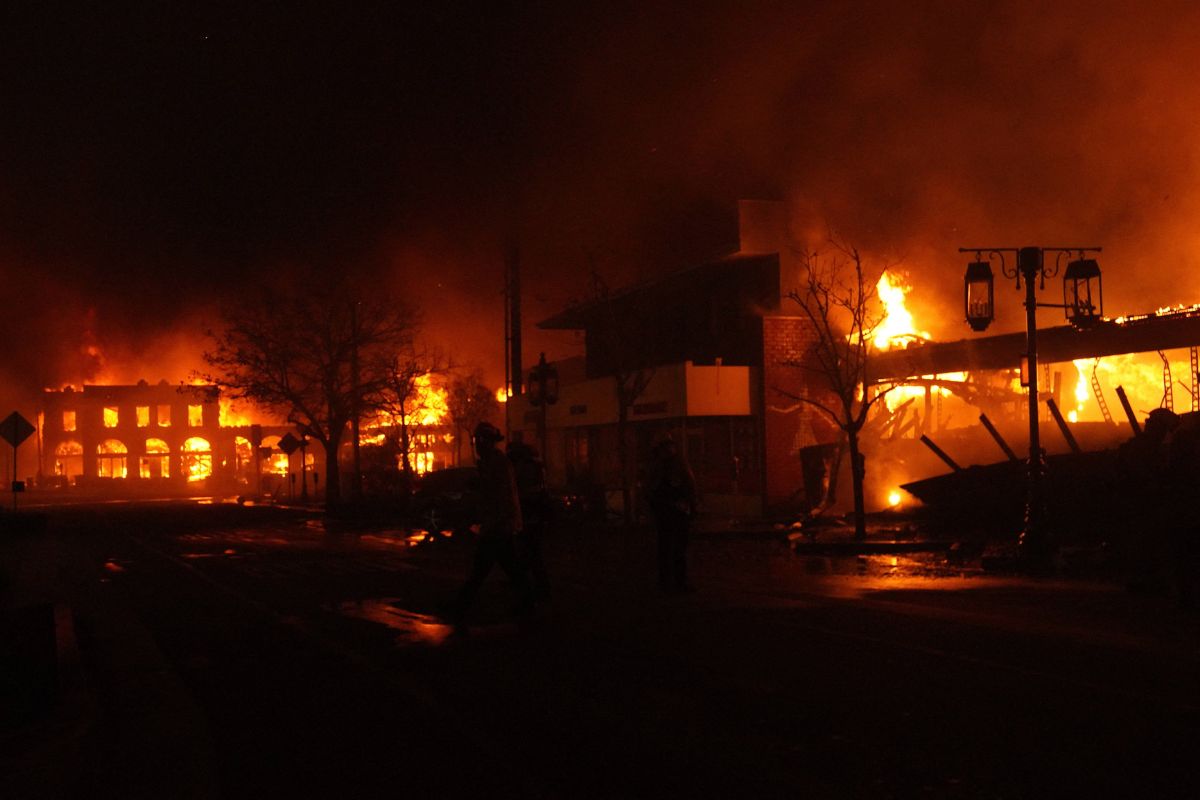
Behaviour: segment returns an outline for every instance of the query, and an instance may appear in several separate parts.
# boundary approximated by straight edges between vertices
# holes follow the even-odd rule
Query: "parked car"
[[[478,471],[474,466],[448,468],[427,473],[418,478],[410,503],[410,520],[412,525],[424,528],[433,533],[449,530],[456,534],[466,533],[477,520],[478,498]]]

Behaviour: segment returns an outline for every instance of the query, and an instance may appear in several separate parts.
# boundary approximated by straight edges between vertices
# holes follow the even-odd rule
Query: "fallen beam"
[[[926,435],[922,435],[920,439],[926,446],[955,472],[959,472],[963,469],[954,460],[939,447]]]
[[[1000,434],[986,414],[980,414],[979,419],[986,429],[1009,459],[1011,461],[1019,461],[1019,459]]]
[[[1118,386],[1115,391],[1120,401],[1129,423],[1135,436],[1140,436],[1142,432],[1136,416],[1125,392],[1122,386]]]
[[[1077,454],[1082,452],[1080,447],[1056,403],[1054,398],[1047,399],[1047,404],[1052,416],[1066,440],[1068,445],[1072,452]]]

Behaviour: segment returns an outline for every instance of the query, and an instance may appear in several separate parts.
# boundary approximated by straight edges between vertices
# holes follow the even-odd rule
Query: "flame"
[[[449,415],[448,392],[444,387],[434,382],[433,376],[427,373],[416,378],[414,382],[414,396],[408,404],[410,410],[405,414],[404,422],[410,429],[410,466],[418,475],[433,470],[437,454],[428,448],[437,437],[420,429],[443,427]],[[380,412],[376,417],[362,426],[359,437],[360,445],[382,445],[387,441],[389,430],[401,425],[398,416]]]
[[[911,291],[911,287],[903,284],[898,277],[894,278],[887,272],[883,272],[876,285],[877,294],[884,308],[884,317],[875,330],[872,342],[877,350],[888,350],[895,346],[905,346],[913,339],[929,339],[929,332],[917,328],[912,314],[906,307],[905,297]],[[927,390],[925,386],[900,386],[890,392],[884,400],[887,407],[893,410],[901,403],[911,398],[922,397]],[[968,376],[965,372],[920,376],[924,380],[935,380],[945,384],[966,382]],[[953,392],[944,385],[934,385],[928,388],[935,395],[948,396]]]
[[[192,437],[185,440],[181,448],[183,471],[189,482],[201,481],[211,476],[213,471],[212,449],[209,441],[201,437]]]
[[[240,409],[236,407],[233,400],[222,396],[219,400],[219,418],[221,427],[242,427],[252,425],[252,419]]]
[[[890,507],[895,507],[899,506],[902,500],[902,496],[899,490],[892,489],[887,496],[887,502]]]
[[[509,395],[508,390],[504,387],[500,387],[502,388],[497,389],[495,395],[497,402],[501,403],[505,403],[509,400]]]
[[[417,378],[415,382],[416,392],[416,399],[413,404],[414,412],[409,415],[408,423],[420,426],[433,426],[442,425],[449,412],[447,401],[447,392],[445,388],[434,384],[431,375],[426,374]]]
[[[916,337],[929,339],[929,332],[917,330],[911,312],[906,308],[905,297],[912,288],[901,283],[898,278],[894,280],[886,270],[880,277],[876,285],[877,296],[884,307],[885,315],[874,333],[873,344],[877,350],[887,350],[904,340]]]

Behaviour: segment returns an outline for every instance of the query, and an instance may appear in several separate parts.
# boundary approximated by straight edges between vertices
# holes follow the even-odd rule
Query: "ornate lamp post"
[[[965,280],[965,309],[967,322],[975,332],[985,330],[994,317],[993,277],[989,262],[993,258],[998,258],[1003,277],[1015,280],[1018,291],[1024,278],[1027,337],[1025,358],[1028,384],[1029,451],[1025,516],[1019,543],[1021,557],[1034,560],[1048,555],[1052,545],[1044,527],[1045,500],[1042,489],[1045,466],[1044,454],[1040,446],[1039,425],[1036,311],[1038,307],[1063,308],[1068,322],[1080,329],[1093,326],[1102,316],[1100,272],[1097,261],[1085,257],[1085,253],[1100,252],[1100,247],[1029,247],[1013,248],[998,247],[994,248],[960,248],[959,253],[975,253],[976,260],[968,265]],[[1068,264],[1064,277],[1063,304],[1037,303],[1036,290],[1045,287],[1045,279],[1058,275],[1061,258],[1077,253],[1077,259]],[[1045,265],[1045,253],[1057,254],[1053,266],[1049,268]],[[1009,267],[1005,261],[1005,254],[1015,255],[1015,266]]]
[[[547,363],[543,351],[540,355],[539,361],[529,373],[528,386],[530,404],[539,408],[538,429],[539,455],[544,459],[546,458],[546,439],[547,407],[557,402],[558,397],[559,383],[557,368],[553,365]]]

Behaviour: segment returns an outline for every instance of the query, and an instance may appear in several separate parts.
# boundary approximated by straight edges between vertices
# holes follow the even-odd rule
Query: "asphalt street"
[[[81,796],[311,797],[454,796],[579,797],[900,797],[1197,796],[1200,693],[1197,618],[1156,597],[1137,597],[1106,583],[1000,577],[926,557],[801,558],[779,539],[705,538],[691,544],[693,594],[664,596],[655,589],[652,535],[618,528],[562,527],[546,544],[554,597],[530,621],[514,622],[510,589],[498,571],[484,588],[468,636],[453,635],[442,616],[469,565],[472,543],[396,530],[338,531],[305,513],[224,506],[159,505],[76,509],[58,512],[38,557],[56,563],[55,584],[75,609],[82,656],[99,708],[80,766]]]

